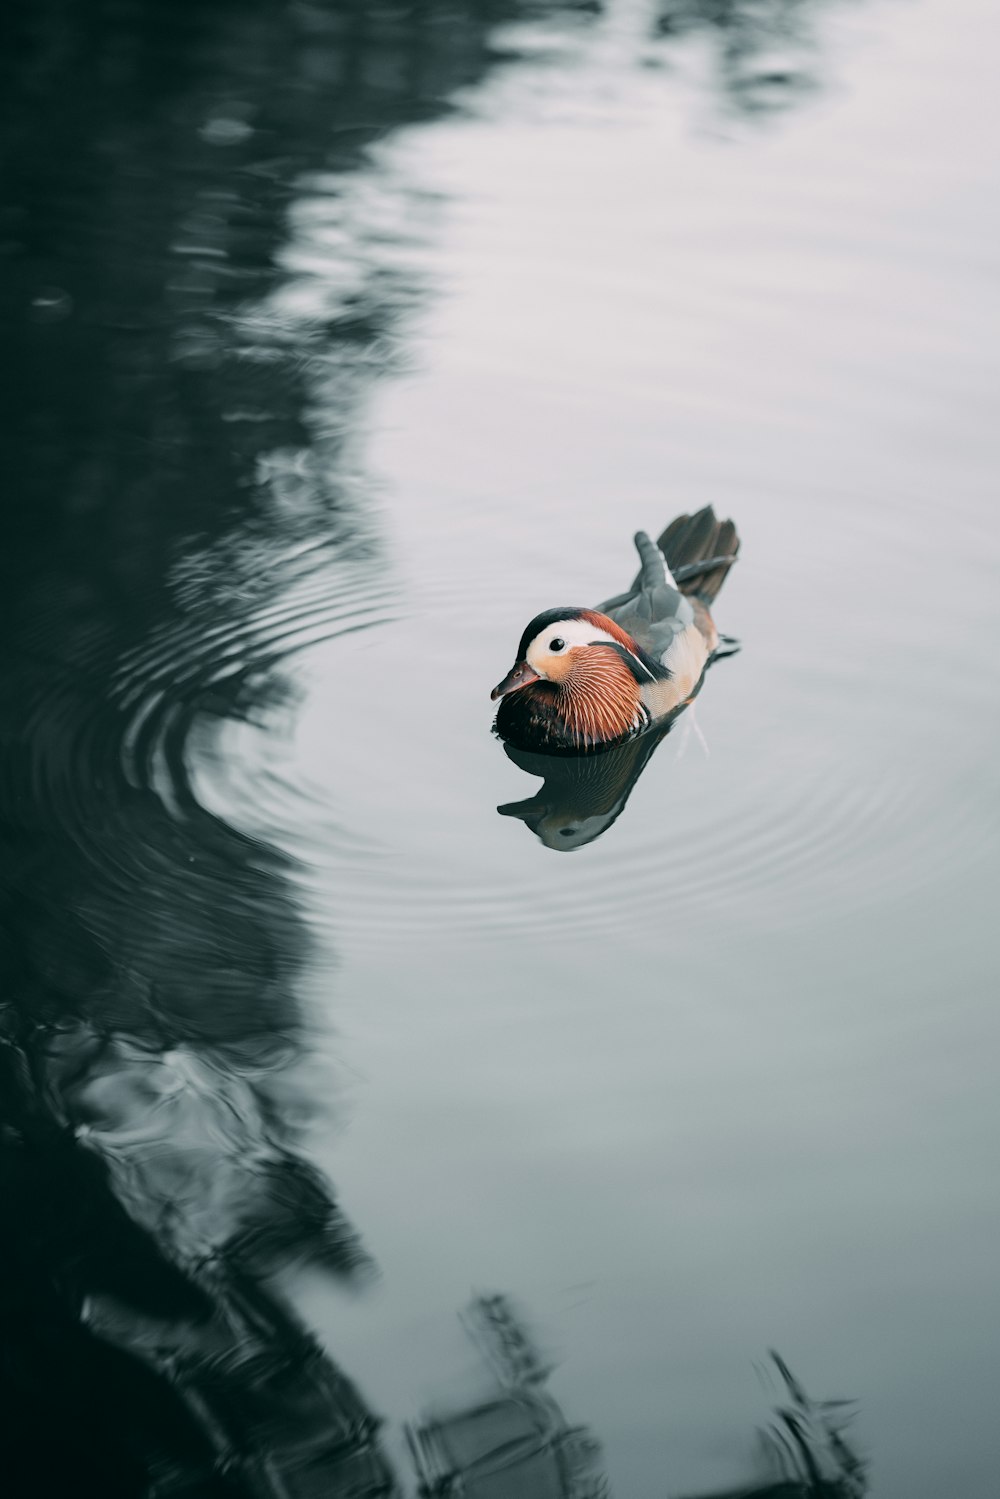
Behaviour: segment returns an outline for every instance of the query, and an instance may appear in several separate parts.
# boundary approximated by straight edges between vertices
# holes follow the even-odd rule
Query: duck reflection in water
[[[670,733],[674,719],[638,738],[596,754],[560,757],[523,751],[507,744],[504,749],[510,760],[529,774],[542,777],[544,782],[532,797],[497,807],[500,816],[519,818],[549,848],[562,852],[575,850],[601,837],[622,813],[634,786],[660,743]]]
[[[669,720],[624,743],[596,753],[557,756],[521,750],[510,744],[504,746],[508,758],[527,774],[543,778],[543,785],[529,798],[500,805],[497,810],[501,816],[519,818],[551,850],[565,852],[576,850],[604,835],[623,812],[633,788],[659,746],[672,731],[683,708]],[[739,651],[738,641],[725,636],[714,661]]]

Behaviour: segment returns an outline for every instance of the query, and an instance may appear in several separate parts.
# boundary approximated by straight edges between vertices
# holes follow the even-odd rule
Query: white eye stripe
[[[531,642],[525,656],[530,662],[532,654],[551,654],[551,642],[557,639],[562,640],[564,649],[576,646],[592,644],[596,641],[620,644],[611,634],[585,620],[566,620],[554,622],[538,633]]]

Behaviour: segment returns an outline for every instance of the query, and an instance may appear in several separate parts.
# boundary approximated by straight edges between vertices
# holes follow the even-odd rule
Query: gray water
[[[116,825],[79,739],[52,713],[52,755],[66,762],[39,801],[113,875],[121,918],[74,894],[82,926],[113,955],[115,999],[45,1024],[97,1031],[122,1065],[73,1064],[88,1109],[87,1138],[130,1214],[186,1275],[234,1239],[260,1136],[321,1173],[366,1257],[351,1286],[296,1254],[258,1272],[381,1418],[384,1459],[411,1493],[404,1426],[467,1403],[482,1374],[456,1314],[478,1292],[510,1294],[552,1367],[550,1393],[596,1439],[611,1492],[632,1499],[725,1492],[768,1478],[754,1436],[782,1391],[765,1360],[776,1348],[814,1396],[857,1401],[849,1439],[869,1465],[866,1491],[885,1499],[993,1496],[998,1472],[996,873],[997,388],[996,12],[980,0],[704,8],[624,0],[603,7],[530,9],[485,30],[479,65],[379,123],[367,95],[331,124],[297,106],[295,150],[255,124],[253,88],[266,95],[270,51],[198,126],[214,177],[174,175],[168,266],[163,360],[221,389],[214,429],[157,429],[181,476],[204,469],[204,445],[231,446],[242,466],[219,522],[178,521],[152,570],[169,606],[73,634],[129,725],[104,737],[150,817],[181,831],[164,897],[143,897],[161,835]],[[715,615],[742,642],[645,766],[621,815],[593,842],[556,851],[499,808],[539,789],[490,733],[490,696],[529,617],[555,603],[595,604],[632,576],[631,535],[709,503],[738,523],[743,547]],[[281,184],[266,247],[245,264],[223,231],[227,171]],[[210,969],[197,1016],[154,1038],[128,988],[156,996],[177,964]],[[239,1033],[238,993],[227,1038],[199,1032],[234,972],[251,985],[276,1005],[267,1056]],[[202,862],[200,821],[247,850],[237,930],[224,866],[184,915],[184,864]],[[324,49],[321,7],[299,16],[299,63],[317,100],[340,86]],[[279,910],[290,924],[264,965],[248,932]],[[143,1340],[106,1311],[92,1325],[158,1369]],[[376,46],[373,96],[391,93],[398,54]],[[47,582],[29,629],[54,651]],[[114,593],[85,559],[77,588]],[[219,264],[237,277],[213,319]]]

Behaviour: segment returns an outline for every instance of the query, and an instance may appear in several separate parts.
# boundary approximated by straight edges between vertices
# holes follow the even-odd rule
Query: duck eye
[[[562,651],[565,647],[565,641],[560,637],[554,637],[549,643],[549,651],[556,652]]]

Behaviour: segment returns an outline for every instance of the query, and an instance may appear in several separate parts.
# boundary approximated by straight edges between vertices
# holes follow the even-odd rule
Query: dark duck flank
[[[677,517],[654,544],[643,531],[634,538],[642,565],[630,589],[593,609],[573,607],[550,609],[534,617],[523,633],[513,668],[491,694],[500,701],[494,728],[503,739],[518,747],[550,753],[581,753],[620,743],[677,714],[698,693],[706,667],[718,651],[719,638],[710,610],[740,547],[733,521],[719,521],[710,506],[694,514]]]

